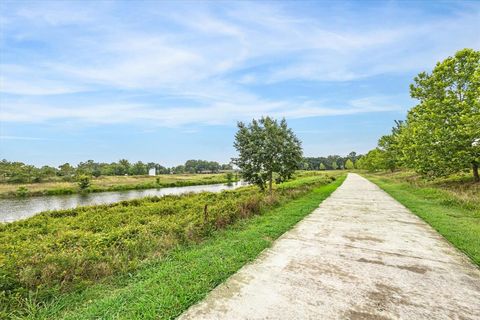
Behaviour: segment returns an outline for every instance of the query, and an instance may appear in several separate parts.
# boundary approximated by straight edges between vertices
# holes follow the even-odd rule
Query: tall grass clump
[[[113,276],[128,274],[150,259],[161,257],[177,246],[199,242],[207,238],[216,230],[224,228],[238,220],[261,214],[268,209],[303,195],[317,186],[329,183],[335,179],[322,173],[322,175],[306,175],[278,186],[273,196],[262,193],[255,187],[246,187],[231,191],[224,191],[220,193],[206,193],[177,196],[153,197],[122,202],[114,204],[44,212],[26,220],[0,226],[0,318],[10,315],[16,310],[24,310],[31,301],[48,301],[61,294],[82,289],[96,282],[107,281]]]
[[[446,205],[460,206],[469,210],[476,211],[480,211],[480,184],[473,181],[469,174],[463,173],[453,174],[447,177],[439,178],[432,180],[426,179],[412,171],[398,171],[393,173],[378,173],[369,176],[378,177],[386,181],[392,181],[398,183],[404,184],[416,189],[418,192],[422,193],[425,198],[436,199],[440,199]]]

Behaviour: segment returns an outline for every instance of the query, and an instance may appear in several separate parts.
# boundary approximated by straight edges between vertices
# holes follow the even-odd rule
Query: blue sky
[[[172,166],[193,158],[227,162],[236,153],[232,145],[237,121],[246,121],[265,115],[286,119],[303,142],[304,154],[310,156],[348,153],[353,150],[362,153],[374,147],[379,136],[388,133],[395,119],[402,119],[415,102],[409,98],[408,87],[415,75],[464,47],[480,49],[480,2],[412,1],[253,2],[75,1],[3,1],[0,5],[0,157],[40,165],[58,165],[65,162],[76,163],[88,159],[109,162],[124,158],[134,161],[153,161]]]

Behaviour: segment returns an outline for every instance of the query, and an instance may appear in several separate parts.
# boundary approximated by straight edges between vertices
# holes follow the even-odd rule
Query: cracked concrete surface
[[[349,174],[344,183],[311,214],[277,240],[271,248],[266,250],[252,263],[245,266],[224,283],[215,289],[202,301],[185,312],[179,319],[414,319],[480,319],[480,271],[463,255],[424,222],[372,183],[356,174]]]

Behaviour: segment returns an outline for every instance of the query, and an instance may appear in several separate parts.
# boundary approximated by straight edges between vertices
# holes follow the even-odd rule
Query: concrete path
[[[480,319],[480,271],[464,256],[425,223],[372,183],[356,174],[349,174],[345,182],[311,214],[280,238],[253,263],[246,266],[209,294],[205,300],[187,310],[179,319],[408,319]]]

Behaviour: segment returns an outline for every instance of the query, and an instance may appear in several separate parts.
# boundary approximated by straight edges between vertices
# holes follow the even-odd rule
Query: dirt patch
[[[373,260],[362,258],[361,258],[357,260],[359,262],[375,264],[387,266],[392,267],[394,267],[412,272],[420,274],[424,274],[431,269],[422,266],[414,265],[409,266],[407,265],[393,265],[387,264],[382,261],[378,260]]]
[[[394,220],[392,221],[400,223],[410,225],[422,226],[424,224],[420,222],[412,222],[401,220]]]
[[[348,239],[352,242],[361,241],[370,241],[379,243],[383,243],[384,241],[384,240],[371,236],[343,236]]]
[[[361,258],[357,260],[359,262],[375,264],[382,265],[386,265],[383,261],[377,260],[371,260],[363,258]]]
[[[396,265],[397,268],[406,270],[417,273],[421,274],[425,274],[426,272],[430,270],[430,269],[425,267],[419,266],[406,266]]]
[[[351,274],[343,270],[338,266],[333,264],[321,262],[313,260],[307,260],[302,262],[294,261],[290,262],[286,267],[286,270],[293,271],[301,270],[303,271],[307,271],[315,278],[319,277],[317,276],[327,275],[335,277],[342,279],[357,279]]]
[[[346,319],[353,320],[389,320],[392,319],[381,315],[364,312],[353,310],[348,310],[345,315]]]
[[[345,315],[347,319],[356,320],[379,320],[392,319],[380,313],[394,314],[395,308],[400,305],[412,305],[404,295],[400,288],[382,283],[377,283],[374,290],[369,291],[366,296],[367,300],[365,304],[349,310]]]
[[[396,295],[401,294],[401,292],[398,288],[380,283],[376,285],[376,290],[368,292],[367,297],[372,303],[374,308],[379,311],[383,311],[386,310],[388,305],[396,300],[394,297]]]

